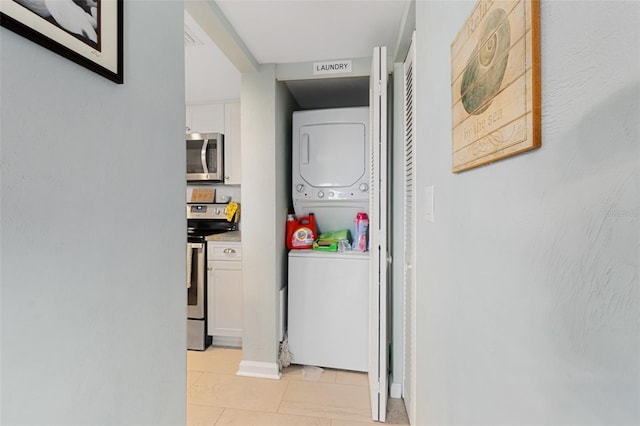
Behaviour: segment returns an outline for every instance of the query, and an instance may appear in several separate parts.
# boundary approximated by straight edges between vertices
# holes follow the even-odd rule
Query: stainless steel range
[[[207,332],[206,310],[207,294],[207,249],[206,236],[236,230],[238,226],[233,222],[228,222],[226,211],[227,204],[201,203],[188,203],[186,207],[187,227],[187,317],[187,349],[194,350],[205,350],[211,343],[211,338]]]

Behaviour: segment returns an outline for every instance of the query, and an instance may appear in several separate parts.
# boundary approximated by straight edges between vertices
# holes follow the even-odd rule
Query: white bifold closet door
[[[369,385],[371,396],[372,420],[384,422],[386,418],[388,380],[387,291],[388,249],[387,226],[387,170],[388,162],[387,139],[387,82],[388,78],[386,54],[386,47],[375,47],[373,55],[370,82],[370,126],[371,130],[370,147],[371,162],[370,181],[370,213],[369,218],[370,282],[369,297],[370,301],[369,366]]]
[[[415,51],[415,31],[404,65],[404,187],[404,216],[403,220],[404,260],[404,274],[403,278],[404,298],[404,328],[403,344],[404,348],[403,373],[403,387],[402,394],[411,424],[415,424],[415,373],[416,369],[415,342],[416,311],[415,304],[415,277],[414,268],[415,238],[415,217],[416,219],[414,196],[415,171],[414,167],[416,130],[415,120],[416,110]]]

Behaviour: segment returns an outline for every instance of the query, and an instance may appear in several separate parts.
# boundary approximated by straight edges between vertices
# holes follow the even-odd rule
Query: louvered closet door
[[[370,277],[369,300],[370,304],[369,341],[369,386],[371,398],[372,420],[384,422],[386,418],[388,375],[387,332],[387,261],[388,257],[387,238],[387,166],[388,162],[387,141],[387,80],[386,47],[375,47],[373,55],[370,82],[370,125],[371,129],[370,148],[371,161],[370,180],[369,246],[370,262]]]
[[[404,65],[404,138],[405,145],[404,156],[404,235],[404,257],[405,261],[404,270],[404,329],[403,396],[411,424],[415,424],[415,402],[412,398],[415,394],[415,326],[416,322],[415,309],[415,279],[413,267],[414,263],[415,243],[413,236],[415,235],[415,171],[414,167],[415,151],[415,122],[414,117],[416,112],[415,69],[415,32]]]

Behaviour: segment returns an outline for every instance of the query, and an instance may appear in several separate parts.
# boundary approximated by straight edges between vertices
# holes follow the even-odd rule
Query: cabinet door
[[[208,105],[186,105],[187,123],[186,129],[187,133],[225,133],[224,104],[212,104]]]
[[[240,128],[240,102],[225,104],[225,170],[225,184],[241,184],[241,151]]]
[[[208,297],[207,318],[208,334],[214,336],[227,336],[242,337],[242,329],[243,319],[242,308],[243,304],[242,299],[242,269],[241,262],[237,261],[208,261]]]

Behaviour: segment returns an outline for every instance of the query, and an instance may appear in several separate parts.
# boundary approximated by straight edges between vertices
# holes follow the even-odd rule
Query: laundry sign
[[[313,73],[314,75],[325,74],[348,73],[352,72],[352,60],[339,60],[337,61],[314,62],[314,68]]]

